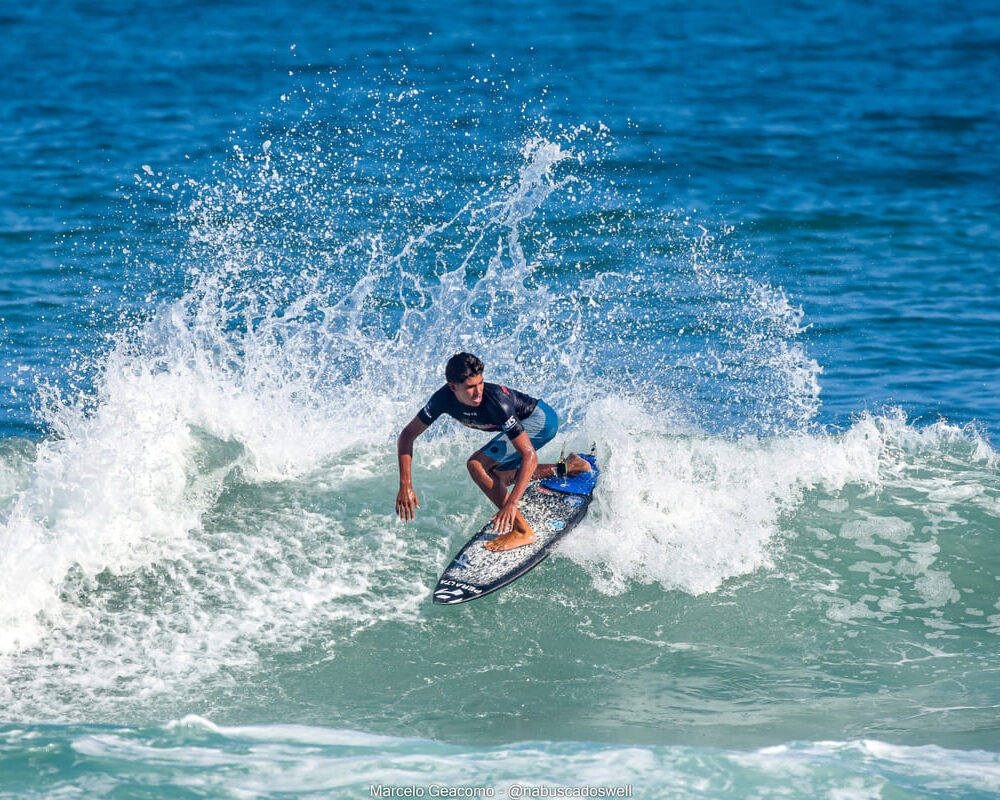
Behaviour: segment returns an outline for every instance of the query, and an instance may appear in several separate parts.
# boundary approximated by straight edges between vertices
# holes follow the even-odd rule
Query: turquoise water
[[[333,11],[320,6],[132,10],[113,3],[4,10],[0,166],[0,797],[374,797],[373,788],[514,798],[520,790],[628,790],[633,797],[982,798],[1000,795],[1000,573],[995,541],[1000,522],[997,231],[997,10],[985,5],[948,10],[843,3],[746,12],[730,6],[596,9],[515,4],[505,11],[414,7]],[[561,413],[562,432],[541,456],[594,445],[604,471],[587,518],[540,568],[498,594],[455,608],[429,603],[438,574],[490,513],[464,469],[483,437],[443,420],[417,442],[414,476],[422,511],[409,526],[394,519],[396,435],[441,381],[444,359],[460,347],[483,357],[488,377],[543,397]]]
[[[780,796],[935,797],[984,797],[995,793],[997,785],[996,759],[977,751],[950,752],[934,746],[916,747],[895,746],[873,741],[848,744],[824,742],[800,746],[781,746],[745,752],[681,746],[667,748],[544,742],[514,745],[502,748],[466,747],[429,740],[382,737],[358,731],[286,726],[221,728],[195,716],[155,729],[65,728],[58,733],[11,731],[4,736],[5,747],[17,748],[21,754],[8,781],[24,797],[39,785],[37,771],[74,762],[73,777],[51,788],[79,790],[80,794],[101,795],[109,788],[108,772],[115,774],[118,793],[133,797],[248,796],[374,796],[372,787],[393,786],[426,796],[506,796],[515,787],[563,786],[629,792],[626,796],[667,797],[728,796],[749,791]]]

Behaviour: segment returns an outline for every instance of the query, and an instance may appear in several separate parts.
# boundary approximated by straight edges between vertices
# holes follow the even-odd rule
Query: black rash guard
[[[447,384],[436,391],[417,415],[422,422],[429,426],[444,412],[466,426],[487,431],[503,431],[512,440],[525,430],[520,422],[535,410],[538,400],[522,393],[497,384],[483,382],[483,400],[477,408],[461,404]]]

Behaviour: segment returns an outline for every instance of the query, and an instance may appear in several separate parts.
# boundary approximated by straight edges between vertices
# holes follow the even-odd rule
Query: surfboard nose
[[[470,587],[468,589],[458,585],[454,582],[447,582],[441,581],[435,589],[432,598],[433,604],[453,604],[465,602],[478,596],[482,593]]]

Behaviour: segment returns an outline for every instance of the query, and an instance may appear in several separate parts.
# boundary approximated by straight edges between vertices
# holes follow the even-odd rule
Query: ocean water
[[[434,4],[132,4],[109,0],[0,6],[0,798],[149,797],[598,796],[736,798],[984,798],[1000,796],[1000,194],[1000,10],[992,3],[644,4],[512,3],[496,8]],[[448,560],[491,512],[463,466],[483,437],[443,420],[417,442],[414,476],[422,510],[409,526],[394,519],[396,435],[442,380],[444,360],[459,348],[479,353],[491,378],[544,398],[561,413],[562,431],[542,456],[594,446],[605,470],[587,518],[544,565],[503,591],[463,607],[433,607],[429,593]]]

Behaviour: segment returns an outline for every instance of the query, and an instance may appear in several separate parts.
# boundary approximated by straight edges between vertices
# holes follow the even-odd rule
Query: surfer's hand
[[[496,513],[492,519],[494,531],[499,534],[503,534],[513,530],[517,512],[517,508],[515,504],[504,503],[506,504]]]
[[[419,509],[419,501],[415,492],[410,485],[401,485],[396,501],[396,512],[403,521],[410,521],[414,519],[416,515],[415,509]]]

